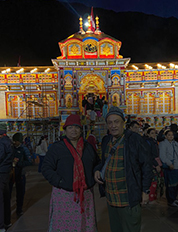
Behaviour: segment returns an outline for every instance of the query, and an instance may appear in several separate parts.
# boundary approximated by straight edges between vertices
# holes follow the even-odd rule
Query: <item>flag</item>
[[[93,10],[93,6],[91,9],[91,17],[90,21],[91,27],[91,31],[93,31],[94,33],[95,29],[95,24]]]

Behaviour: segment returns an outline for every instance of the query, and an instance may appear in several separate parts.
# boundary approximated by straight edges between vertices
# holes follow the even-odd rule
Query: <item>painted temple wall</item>
[[[175,89],[175,114],[178,114],[178,86],[176,86]]]
[[[5,98],[5,92],[4,91],[0,91],[0,118],[2,119],[6,119],[7,118],[6,113]]]

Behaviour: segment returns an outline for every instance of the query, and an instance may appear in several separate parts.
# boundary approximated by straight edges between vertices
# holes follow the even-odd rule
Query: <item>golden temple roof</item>
[[[118,40],[109,35],[106,34],[102,32],[100,34],[90,33],[88,33],[82,34],[78,32],[74,34],[59,42],[62,43],[63,43],[69,40],[70,39],[78,39],[82,41],[84,38],[93,37],[99,40],[100,42],[100,40],[108,38],[116,42],[122,42]]]

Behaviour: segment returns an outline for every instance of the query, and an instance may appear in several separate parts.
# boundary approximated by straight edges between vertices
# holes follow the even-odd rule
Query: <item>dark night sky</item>
[[[142,12],[148,14],[153,14],[162,17],[173,17],[171,16],[178,18],[178,0],[85,0],[87,1],[79,0],[58,0],[58,1],[71,3],[72,2],[79,2],[88,6],[98,7],[113,10],[117,12],[128,12],[126,11]]]
[[[86,20],[92,6],[94,7],[94,16],[98,15],[100,18],[100,27],[103,32],[119,40],[123,43],[121,49],[121,55],[132,58],[132,62],[172,62],[178,60],[178,0],[81,0],[0,0],[0,29],[2,32],[0,38],[0,66],[12,66],[16,65],[20,55],[21,59],[21,65],[47,65],[51,64],[51,59],[60,55],[58,43],[72,34],[78,31],[79,27],[79,17],[81,16]],[[62,1],[69,4],[58,4]],[[84,4],[70,4],[76,2]],[[154,15],[163,17],[164,18],[156,17]],[[177,18],[167,18],[173,16]],[[118,14],[114,12],[123,12]]]

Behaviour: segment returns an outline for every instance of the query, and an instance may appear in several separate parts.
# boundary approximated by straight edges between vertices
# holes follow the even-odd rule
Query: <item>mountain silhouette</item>
[[[1,33],[0,38],[0,66],[16,66],[20,55],[21,59],[21,66],[42,65],[52,65],[51,60],[60,55],[58,42],[79,31],[79,16],[82,16],[85,20],[90,13],[91,9],[83,4],[75,3],[72,4],[62,3],[56,0],[5,0],[0,2],[0,29]],[[99,17],[100,27],[101,31],[121,41],[122,43],[120,54],[124,57],[130,57],[132,63],[137,62],[172,62],[178,60],[178,19],[173,17],[169,18],[162,18],[157,16],[136,12],[116,12],[109,10],[98,8],[94,8],[94,15]]]

